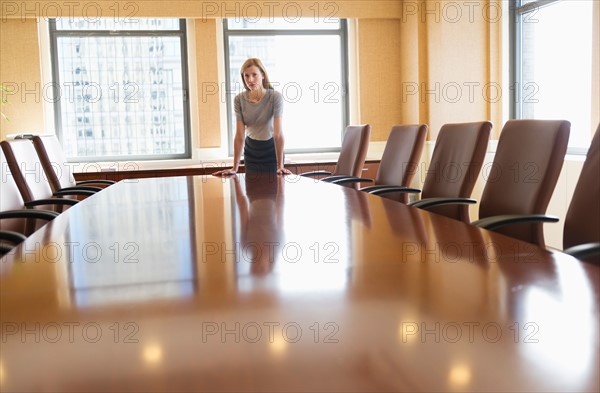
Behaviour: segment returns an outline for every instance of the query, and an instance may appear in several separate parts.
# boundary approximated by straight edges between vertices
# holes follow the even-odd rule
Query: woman
[[[273,90],[264,66],[258,58],[250,58],[241,66],[241,75],[246,91],[237,95],[234,100],[234,106],[236,117],[236,129],[234,141],[234,159],[232,168],[212,173],[216,176],[229,176],[237,173],[241,156],[242,144],[244,147],[244,162],[246,172],[275,172],[279,174],[292,174],[289,170],[284,167],[284,138],[282,128],[283,98],[280,93]]]

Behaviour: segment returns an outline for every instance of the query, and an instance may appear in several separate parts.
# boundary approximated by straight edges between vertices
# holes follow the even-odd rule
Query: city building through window
[[[190,143],[185,21],[177,19],[141,19],[127,20],[72,18],[50,20],[51,48],[52,52],[55,119],[57,133],[69,159],[80,161],[186,158],[191,156]]]

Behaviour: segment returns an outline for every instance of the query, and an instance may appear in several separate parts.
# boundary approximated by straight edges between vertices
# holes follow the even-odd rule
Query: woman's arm
[[[218,171],[213,173],[214,176],[225,176],[232,175],[236,174],[239,168],[239,164],[241,159],[242,149],[244,144],[245,134],[245,124],[240,120],[236,120],[236,131],[234,139],[234,146],[233,167],[230,169]]]
[[[232,170],[236,172],[238,171],[239,164],[241,159],[242,151],[244,143],[245,135],[245,124],[240,120],[236,120],[236,132],[234,140],[234,157],[233,166]]]
[[[277,166],[277,174],[291,174],[291,171],[290,171],[284,167],[284,137],[282,129],[282,117],[274,117],[274,140],[276,152]]]

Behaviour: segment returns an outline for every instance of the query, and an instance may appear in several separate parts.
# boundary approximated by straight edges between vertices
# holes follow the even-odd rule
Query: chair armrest
[[[600,242],[595,242],[593,243],[589,243],[577,245],[569,248],[563,251],[563,252],[581,260],[585,260],[591,257],[596,257],[600,256]]]
[[[477,203],[477,200],[469,198],[452,198],[439,197],[435,198],[427,198],[407,204],[414,207],[422,208],[420,209],[425,209],[436,206],[452,204],[473,204]]]
[[[493,230],[507,225],[511,225],[538,222],[536,223],[553,222],[558,222],[560,218],[553,216],[549,216],[541,214],[528,215],[518,214],[512,215],[503,215],[493,216],[478,220],[473,222],[472,225],[486,229]]]
[[[85,181],[80,181],[76,182],[77,186],[81,185],[96,184],[100,184],[109,185],[116,184],[116,182],[111,180],[87,180]]]
[[[3,256],[9,253],[9,252],[14,248],[6,244],[1,244],[0,242],[0,256]]]
[[[375,191],[375,190],[393,187],[394,186],[386,185],[371,185],[373,186],[369,186],[361,188],[360,190],[366,192],[370,193],[371,191]]]
[[[353,176],[345,175],[333,175],[335,176],[330,176],[320,179],[320,181],[327,182],[333,182],[337,180],[346,179]]]
[[[11,210],[0,212],[0,219],[21,218],[27,218],[42,219],[50,221],[59,215],[59,213],[52,211],[47,210],[25,209],[19,210]]]
[[[27,202],[25,202],[25,206],[28,207],[38,206],[45,205],[68,205],[72,206],[78,203],[80,201],[72,199],[50,198],[52,199],[43,199]]]
[[[372,179],[351,176],[347,177],[344,177],[339,179],[335,179],[329,182],[336,184],[360,183],[363,182],[373,182],[373,180]]]
[[[307,177],[313,177],[323,175],[331,175],[331,172],[323,170],[319,170],[317,171],[313,171],[301,173],[300,176]]]
[[[18,232],[6,230],[0,230],[0,240],[4,240],[9,241],[15,244],[17,244],[25,240],[26,240],[26,236]]]
[[[97,192],[96,191],[82,190],[69,190],[61,189],[53,194],[53,196],[63,196],[74,195],[89,196],[93,195]]]
[[[420,189],[398,186],[389,186],[382,188],[373,190],[368,192],[374,195],[381,195],[389,193],[399,192],[404,193],[420,193],[421,191]]]
[[[54,194],[55,196],[59,192],[63,192],[65,191],[70,192],[89,191],[95,193],[104,189],[102,187],[86,186],[73,186],[71,187],[66,187],[59,190],[55,193]]]

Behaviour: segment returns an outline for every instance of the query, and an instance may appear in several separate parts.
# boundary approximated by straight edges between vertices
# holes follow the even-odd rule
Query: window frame
[[[228,19],[223,17],[224,57],[225,73],[227,121],[228,151],[229,155],[233,157],[234,139],[235,129],[233,119],[235,116],[233,106],[233,99],[229,96],[237,94],[234,92],[230,92],[231,83],[230,68],[230,52],[229,37],[272,36],[284,35],[289,36],[326,35],[340,36],[341,70],[342,85],[340,89],[342,104],[342,126],[339,132],[340,139],[337,147],[288,149],[286,146],[285,152],[291,154],[314,153],[340,152],[345,128],[350,124],[350,117],[349,76],[348,23],[346,18],[339,18],[339,29],[230,29],[228,25]]]
[[[155,160],[159,161],[177,159],[188,159],[192,157],[192,147],[191,126],[189,62],[187,31],[187,23],[185,19],[177,18],[180,26],[177,30],[60,30],[56,29],[56,19],[51,18],[47,21],[50,41],[50,54],[54,115],[54,122],[57,138],[62,142],[64,133],[62,121],[61,92],[56,90],[61,87],[59,71],[58,46],[58,38],[64,37],[176,37],[180,39],[182,83],[182,99],[184,139],[184,152],[176,154],[162,154],[103,156],[88,156],[66,157],[69,162],[104,162],[129,160],[144,161]]]
[[[524,14],[531,12],[540,8],[561,1],[559,0],[536,0],[523,4],[521,0],[513,0],[513,6],[512,10],[509,14],[510,29],[509,30],[511,46],[510,54],[511,58],[511,68],[509,74],[511,85],[516,88],[510,89],[510,97],[511,101],[509,117],[515,119],[520,119],[522,114],[522,106],[520,90],[521,89],[522,67],[522,31],[523,25],[520,17]]]

